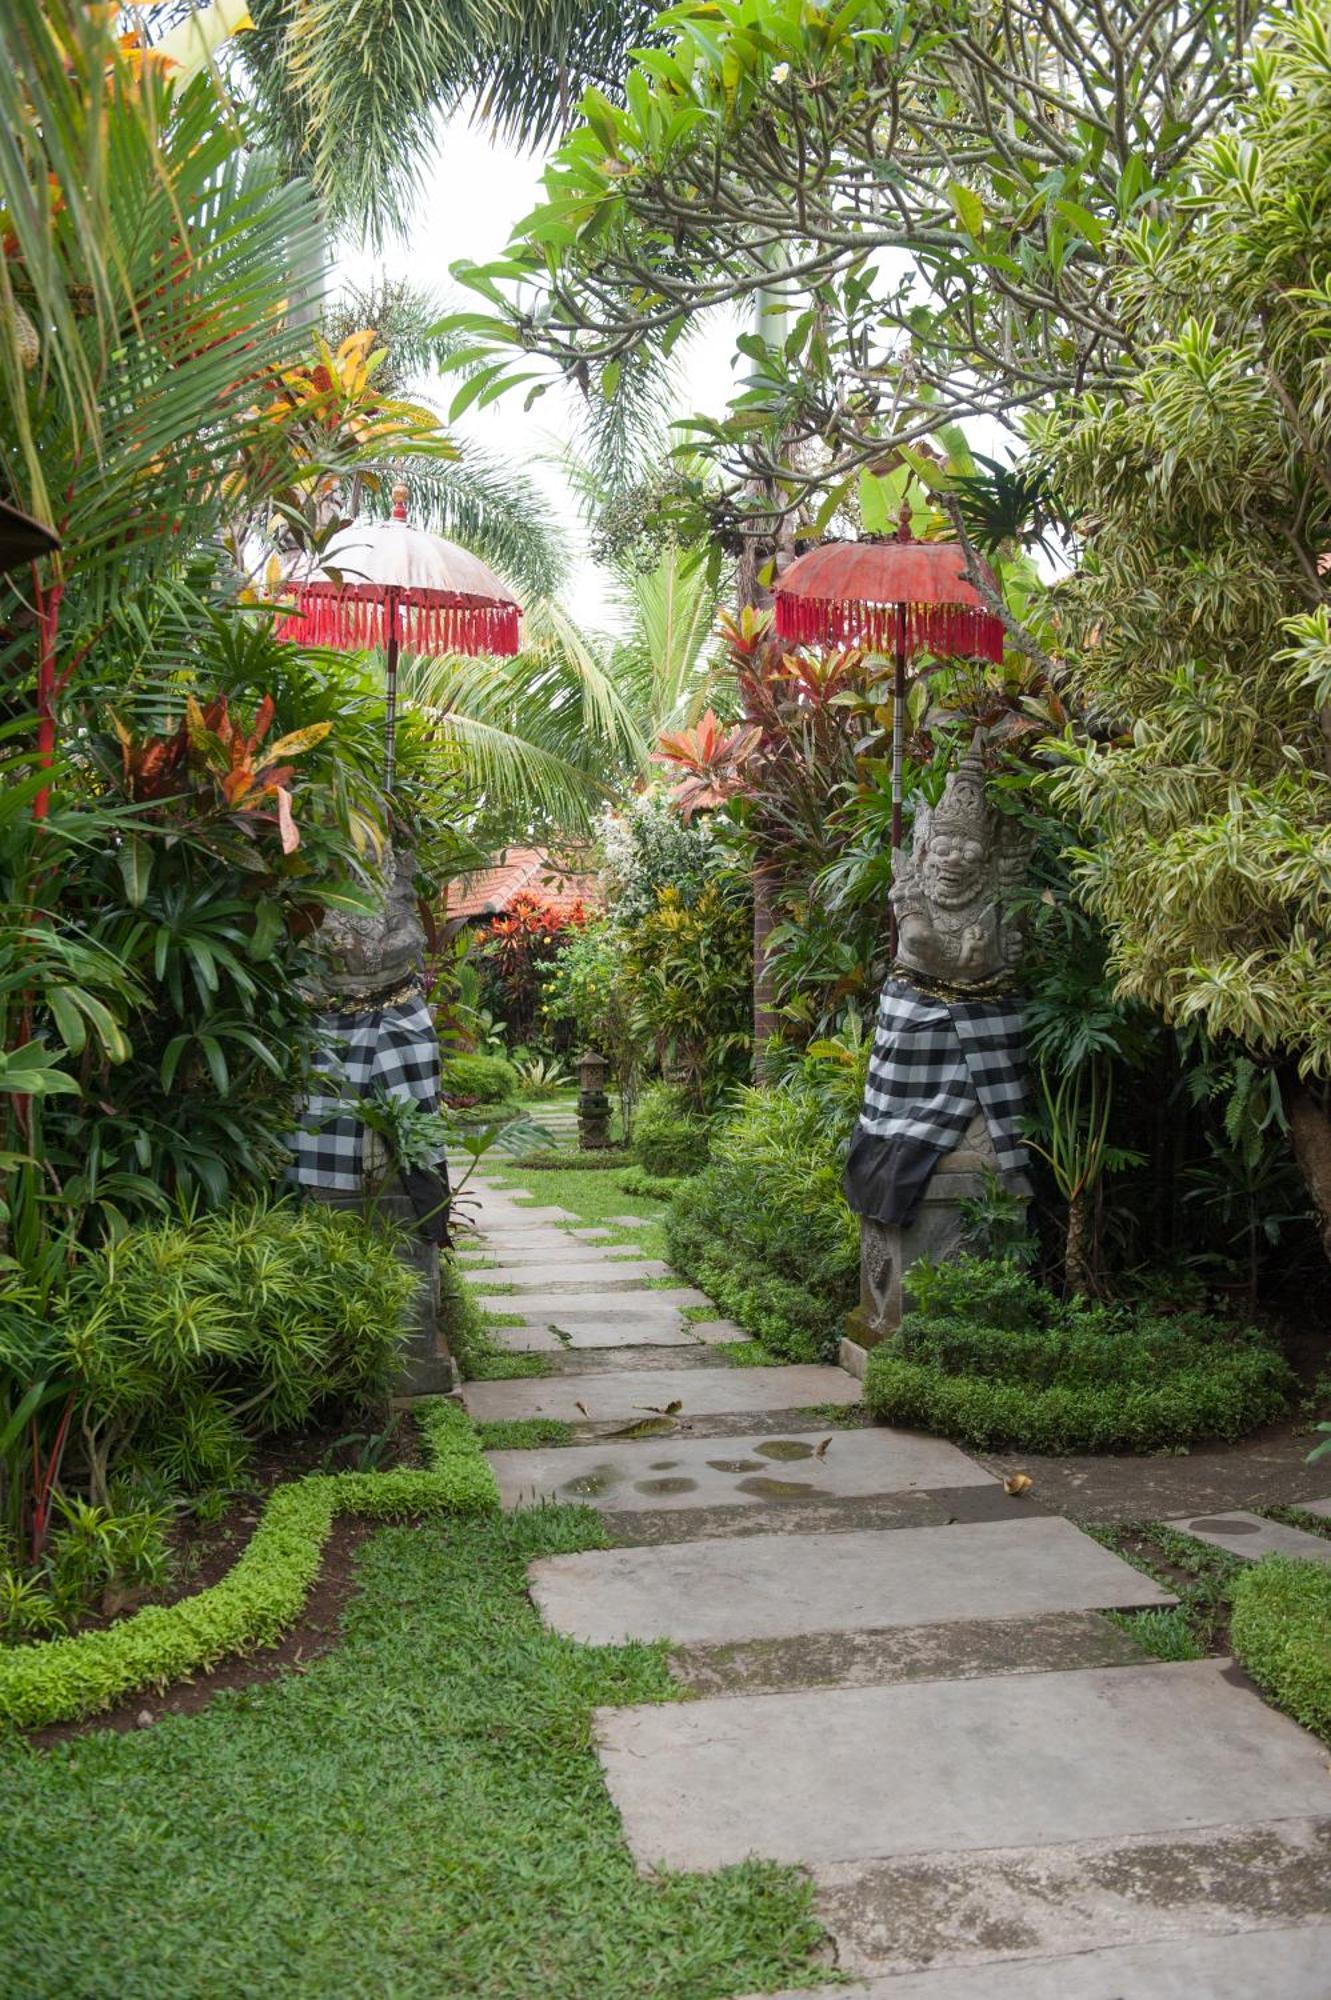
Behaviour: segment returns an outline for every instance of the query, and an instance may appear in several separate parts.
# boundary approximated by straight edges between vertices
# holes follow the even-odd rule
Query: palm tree
[[[646,0],[452,0],[296,0],[250,0],[256,32],[243,38],[240,51],[271,140],[291,171],[309,174],[332,220],[365,227],[373,237],[405,221],[422,162],[433,151],[436,117],[472,100],[478,113],[504,135],[526,145],[549,140],[567,124],[586,85],[617,91],[629,50],[647,40],[657,9]]]

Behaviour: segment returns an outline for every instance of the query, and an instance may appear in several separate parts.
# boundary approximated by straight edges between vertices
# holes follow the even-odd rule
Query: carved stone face
[[[933,904],[945,909],[963,907],[979,895],[985,885],[987,850],[979,839],[946,832],[937,832],[929,842],[921,869],[925,893]]]

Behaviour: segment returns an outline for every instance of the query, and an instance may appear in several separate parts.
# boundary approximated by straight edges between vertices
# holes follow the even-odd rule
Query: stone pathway
[[[1171,1604],[1170,1596],[1031,1495],[1009,1499],[1000,1478],[945,1442],[879,1428],[840,1428],[837,1413],[860,1399],[859,1383],[835,1367],[735,1367],[715,1344],[743,1337],[723,1321],[691,1318],[689,1287],[662,1288],[662,1267],[510,1192],[477,1184],[482,1235],[472,1279],[493,1310],[521,1321],[495,1330],[499,1345],[546,1355],[546,1377],[466,1385],[465,1403],[476,1418],[559,1417],[576,1428],[570,1447],[491,1453],[505,1507],[576,1498],[600,1507],[616,1546],[533,1563],[532,1597],[550,1627],[590,1643],[666,1639],[687,1703],[602,1711],[597,1751],[638,1867],[710,1871],[758,1854],[808,1868],[840,1970],[859,1984],[805,1988],[785,2000],[981,2000],[1000,1990],[1037,2000],[1331,2000],[1331,1769],[1323,1746],[1263,1702],[1230,1661],[1155,1662],[1105,1613]],[[1328,1559],[1331,1542],[1240,1513],[1176,1524],[1243,1555],[1278,1546]]]

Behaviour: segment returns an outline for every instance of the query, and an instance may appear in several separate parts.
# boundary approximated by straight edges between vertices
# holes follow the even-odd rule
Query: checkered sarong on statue
[[[847,1164],[846,1193],[854,1211],[888,1223],[910,1222],[938,1159],[958,1146],[977,1110],[982,1111],[994,1146],[998,1173],[1010,1182],[1024,1171],[1028,1158],[1019,1128],[1025,1101],[1022,1011],[1011,998],[961,1000],[928,997],[900,978],[889,978],[883,986],[862,1111]]]
[[[319,1018],[328,1038],[325,1051],[317,1066],[327,1087],[311,1094],[291,1144],[294,1159],[289,1174],[299,1185],[357,1193],[362,1188],[362,1154],[367,1130],[354,1114],[339,1108],[349,1101],[380,1094],[414,1099],[426,1110],[438,1109],[440,1083],[438,1042],[432,1018],[423,996],[416,996],[362,1012],[326,1013]]]

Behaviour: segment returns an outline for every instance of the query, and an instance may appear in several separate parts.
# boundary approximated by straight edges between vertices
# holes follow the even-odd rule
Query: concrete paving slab
[[[727,1319],[697,1320],[690,1323],[694,1338],[708,1345],[737,1344],[752,1344],[753,1337],[739,1325]]]
[[[882,1629],[1087,1609],[1129,1609],[1170,1605],[1178,1600],[1060,1517],[1028,1517],[1004,1522],[805,1536],[777,1534],[745,1540],[587,1551],[541,1559],[529,1568],[530,1591],[547,1625],[586,1644],[618,1644],[640,1639],[706,1643]],[[681,1463],[669,1452],[658,1460],[665,1475]],[[677,1482],[648,1473],[636,1487]],[[881,1433],[864,1432],[855,1441],[875,1442]]]
[[[1325,1748],[1238,1680],[1231,1662],[1206,1660],[975,1680],[922,1682],[597,1711],[595,1733],[606,1779],[640,1869],[713,1870],[756,1855],[794,1864],[1044,1843],[1325,1812],[1331,1803]]]
[[[817,1913],[836,1942],[838,1966],[850,1975],[864,1979],[987,1960],[1050,1957],[1160,1939],[1331,1922],[1331,1818],[1315,1816],[1016,1848],[818,1864],[814,1869]],[[1278,2000],[1265,1987],[1253,2000]],[[1198,1988],[1194,2000],[1207,2000],[1206,1988]],[[994,1982],[1001,1993],[1011,1982]]]
[[[579,1268],[598,1270],[603,1267],[604,1259],[595,1245],[579,1243],[568,1234],[552,1227],[547,1231],[515,1232],[511,1235],[489,1234],[477,1244],[497,1263],[520,1266],[538,1266],[553,1263],[567,1263]]]
[[[550,1317],[541,1321],[526,1320],[522,1326],[500,1326],[491,1330],[496,1345],[511,1351],[600,1350],[608,1352],[630,1346],[661,1348],[692,1348],[697,1345],[677,1315],[670,1319],[637,1319],[620,1328],[597,1321],[581,1322],[577,1315],[552,1308]]]
[[[997,1483],[946,1442],[875,1428],[838,1435],[818,1460],[819,1433],[693,1439],[686,1432],[646,1441],[614,1440],[557,1449],[495,1454],[493,1462],[505,1506],[529,1500],[533,1492],[562,1499],[595,1497],[610,1509],[626,1513],[806,1500],[815,1496],[850,1496],[972,1484],[991,1487]],[[752,1540],[741,1549],[713,1543],[713,1560],[727,1576],[726,1593],[747,1570]],[[764,1552],[768,1585],[779,1594],[804,1587],[797,1571],[789,1583],[771,1580],[781,1568],[780,1550],[794,1545],[782,1534]],[[820,1629],[818,1625],[748,1625],[711,1635],[678,1630],[668,1619],[654,1636],[754,1636],[766,1630]],[[657,1562],[662,1589],[672,1560],[687,1560],[687,1549],[644,1551],[649,1567]],[[702,1385],[694,1375],[682,1395],[684,1423],[711,1383],[710,1373]],[[581,1400],[593,1422],[604,1416],[602,1405],[584,1377]],[[824,1537],[816,1534],[802,1551],[813,1569]],[[662,1407],[671,1399],[639,1392],[632,1401]],[[851,1625],[898,1622],[856,1616]],[[1132,1603],[1164,1601],[1137,1595]],[[860,1588],[872,1591],[872,1579],[864,1578]]]
[[[557,1206],[520,1207],[496,1202],[487,1194],[478,1214],[478,1225],[484,1229],[501,1225],[505,1228],[540,1228],[558,1222],[577,1222],[580,1218],[572,1212]],[[464,1192],[464,1200],[471,1192],[470,1188]]]
[[[1257,1560],[1269,1555],[1280,1554],[1331,1564],[1331,1541],[1315,1532],[1292,1527],[1244,1510],[1188,1517],[1170,1521],[1168,1525],[1228,1553],[1247,1560]]]
[[[1325,1519],[1331,1519],[1331,1498],[1318,1500],[1302,1501],[1295,1503],[1303,1510]]]
[[[483,1310],[520,1318],[525,1326],[546,1326],[555,1319],[576,1339],[586,1337],[592,1346],[631,1344],[637,1331],[648,1326],[682,1327],[681,1308],[690,1302],[678,1292],[568,1292],[547,1285],[545,1292],[497,1292],[480,1300]],[[484,1269],[475,1276],[478,1290],[497,1273]],[[696,1346],[702,1346],[692,1334],[688,1335]]]
[[[764,1369],[640,1370],[571,1377],[464,1383],[461,1393],[469,1413],[479,1420],[545,1416],[576,1422],[582,1415],[576,1406],[580,1400],[597,1420],[624,1422],[638,1414],[640,1404],[665,1406],[678,1398],[687,1412],[698,1415],[795,1409],[823,1403],[858,1403],[862,1387],[838,1369],[816,1365],[801,1365]]]
[[[492,1283],[516,1287],[523,1291],[580,1291],[611,1292],[640,1289],[647,1279],[669,1278],[671,1268],[660,1260],[638,1259],[620,1265],[588,1252],[528,1263],[502,1263],[487,1273]]]
[[[1331,1992],[1331,1926],[1311,1925],[1292,1929],[1265,1929],[1215,1936],[1186,1936],[1040,1959],[1030,1957],[896,1975],[861,1983],[764,1995],[761,2000],[992,2000],[1005,1987],[1024,2000],[1327,2000]]]

